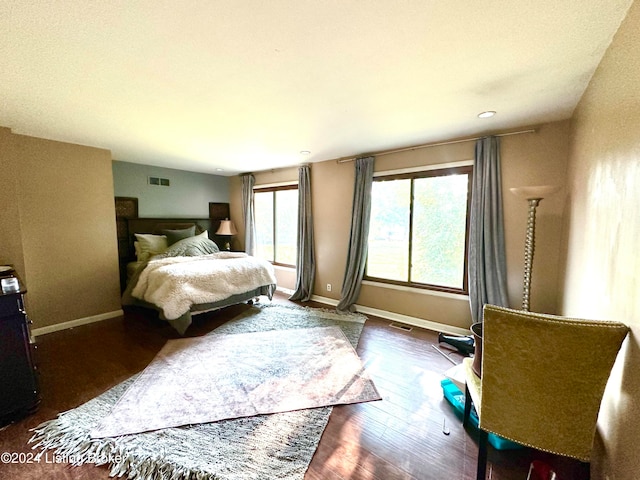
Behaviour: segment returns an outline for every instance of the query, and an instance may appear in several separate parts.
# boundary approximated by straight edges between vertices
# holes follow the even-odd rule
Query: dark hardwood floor
[[[382,401],[335,407],[305,478],[311,480],[475,479],[477,448],[475,432],[463,430],[460,417],[444,398],[440,384],[443,374],[452,364],[431,347],[437,342],[437,333],[416,328],[409,331],[391,327],[388,320],[369,316],[357,350],[367,367],[382,397]],[[27,442],[31,435],[29,429],[87,401],[144,368],[167,340],[179,337],[167,324],[156,319],[147,311],[134,311],[113,319],[38,337],[38,356],[42,401],[37,413],[0,430],[0,452],[14,453],[17,460],[25,458],[16,454],[32,452]],[[535,458],[544,461],[556,470],[559,480],[581,480],[587,478],[576,462],[527,449],[498,452],[490,447],[487,478],[498,480],[526,480],[530,462]],[[78,467],[42,461],[38,463],[0,463],[0,479],[96,480],[109,478],[107,467],[82,466]],[[245,310],[247,305],[237,305],[220,311],[198,316],[186,335],[193,336],[205,334]],[[292,303],[278,293],[273,302]],[[462,357],[451,353],[452,359],[459,363]],[[305,305],[323,307],[327,306],[311,302]],[[450,431],[448,435],[443,434],[443,424]]]

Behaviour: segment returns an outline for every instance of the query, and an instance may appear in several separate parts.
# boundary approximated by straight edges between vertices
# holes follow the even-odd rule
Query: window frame
[[[401,180],[410,180],[409,230],[408,253],[408,281],[402,281],[382,278],[368,275],[368,258],[363,280],[379,283],[455,294],[468,295],[469,291],[468,282],[468,260],[471,202],[473,179],[473,165],[460,165],[416,171],[404,173],[374,175],[374,182]],[[468,174],[465,232],[465,241],[463,263],[463,271],[462,288],[458,288],[412,281],[411,277],[412,271],[413,232],[414,216],[414,179],[446,176],[458,174]]]
[[[255,202],[255,193],[266,193],[273,192],[273,213],[272,217],[273,245],[273,260],[268,260],[272,265],[291,268],[296,268],[296,264],[289,264],[276,261],[276,226],[277,222],[276,215],[276,196],[274,192],[288,190],[299,190],[297,183],[273,186],[256,186],[253,188],[254,202]]]

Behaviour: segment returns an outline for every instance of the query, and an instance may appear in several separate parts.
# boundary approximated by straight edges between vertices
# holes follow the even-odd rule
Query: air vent
[[[165,178],[155,177],[148,177],[148,181],[149,185],[158,186],[170,186],[170,180]]]

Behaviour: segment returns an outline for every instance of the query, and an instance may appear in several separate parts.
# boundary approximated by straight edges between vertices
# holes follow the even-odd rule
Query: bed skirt
[[[132,302],[125,304],[123,301],[123,306],[137,306],[152,309],[159,313],[159,318],[168,322],[181,336],[192,323],[192,316],[198,314],[220,309],[228,306],[237,304],[248,301],[260,296],[265,295],[271,300],[276,289],[275,284],[261,286],[253,290],[239,294],[236,294],[217,302],[193,305],[188,312],[175,319],[167,320],[163,313],[162,309],[150,303],[131,297]]]

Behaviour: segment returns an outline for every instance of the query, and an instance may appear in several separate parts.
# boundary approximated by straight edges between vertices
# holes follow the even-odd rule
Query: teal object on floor
[[[445,399],[461,414],[463,414],[465,401],[464,394],[450,379],[442,379],[441,384]],[[525,448],[521,444],[505,439],[492,433],[488,433],[488,441],[495,449],[500,450],[516,449]],[[475,411],[472,409],[469,420],[472,426],[478,429],[478,418]]]

